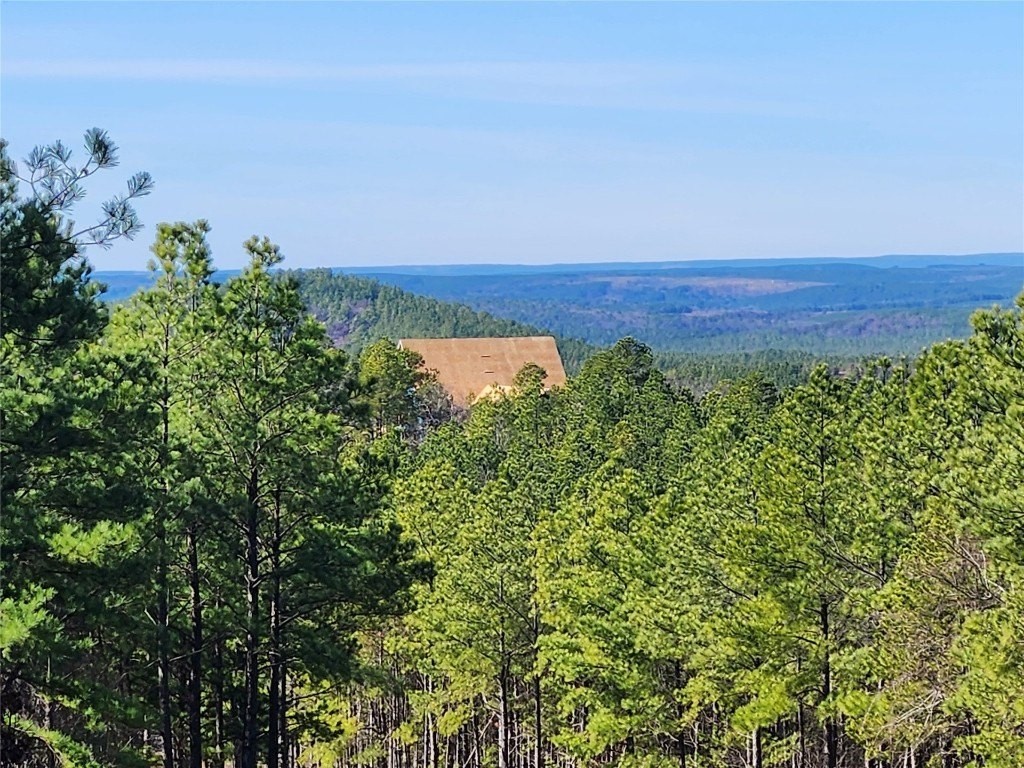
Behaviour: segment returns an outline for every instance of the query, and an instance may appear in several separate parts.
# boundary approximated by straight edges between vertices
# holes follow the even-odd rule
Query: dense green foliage
[[[789,356],[723,357],[711,371],[685,356],[665,361],[631,337],[589,357],[563,388],[545,393],[537,366],[522,369],[511,392],[459,413],[413,355],[374,335],[459,333],[492,321],[351,278],[278,272],[279,250],[265,238],[244,243],[248,267],[217,285],[202,221],[157,226],[149,287],[107,314],[92,285],[82,248],[136,233],[132,198],[149,190],[144,176],[106,207],[99,228],[76,233],[67,218],[76,197],[51,194],[85,179],[61,145],[39,151],[26,178],[2,157],[3,323],[0,401],[3,494],[0,521],[0,763],[4,766],[368,766],[372,768],[650,766],[741,768],[1019,768],[1024,756],[1024,294],[1012,309],[977,313],[970,338],[932,346],[909,366],[880,361],[843,372]],[[95,168],[114,165],[116,149],[101,132],[90,132],[86,147]],[[347,339],[360,332],[358,359],[338,349],[313,310]],[[779,388],[764,374],[737,375],[753,364],[796,386]],[[698,396],[677,382],[697,381]]]
[[[806,353],[768,349],[745,353],[741,352],[716,354],[700,353],[662,352],[655,353],[655,363],[675,388],[688,390],[699,397],[718,387],[722,382],[742,379],[756,372],[778,389],[785,389],[806,382],[814,368],[825,362],[838,370],[853,371],[864,364],[862,360],[841,357],[827,358]]]
[[[335,742],[333,754],[347,762],[385,753],[424,763],[519,766],[588,764],[738,766],[1019,766],[1024,760],[1024,615],[1021,611],[1024,484],[1024,303],[1012,311],[978,314],[973,338],[929,349],[912,372],[883,360],[854,378],[815,368],[807,382],[782,394],[756,374],[696,400],[669,387],[647,348],[628,339],[590,359],[564,389],[544,396],[527,378],[513,397],[477,405],[466,423],[438,430],[411,456],[392,503],[406,535],[437,568],[434,580],[417,588],[414,610],[391,630],[367,637],[363,650],[380,675],[337,701],[351,735]]]
[[[3,156],[3,280],[2,413],[3,511],[0,532],[0,761],[4,765],[204,765],[276,766],[290,758],[312,727],[293,712],[296,700],[315,701],[319,690],[349,678],[355,631],[369,620],[400,611],[412,573],[394,523],[379,510],[388,467],[366,441],[368,413],[353,361],[331,345],[322,325],[308,316],[294,280],[269,273],[281,258],[270,241],[254,238],[245,244],[250,266],[222,286],[212,285],[206,223],[159,225],[153,251],[154,282],[107,318],[81,260],[87,237],[72,232],[65,216],[71,204],[47,193],[79,175],[58,145],[39,155],[57,159],[47,182],[20,199],[12,166]],[[134,212],[116,202],[104,207],[103,240],[135,234]],[[112,166],[116,151],[105,137],[86,139],[92,159]]]

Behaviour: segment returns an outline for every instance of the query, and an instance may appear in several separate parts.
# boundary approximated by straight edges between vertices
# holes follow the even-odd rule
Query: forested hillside
[[[669,382],[648,346],[628,337],[589,357],[563,389],[543,393],[539,369],[524,367],[511,394],[461,413],[449,407],[415,356],[386,340],[367,344],[357,359],[340,350],[303,303],[300,275],[273,272],[281,257],[271,240],[254,237],[242,245],[249,266],[217,287],[203,221],[157,225],[152,286],[113,309],[100,303],[83,250],[138,233],[132,201],[150,190],[148,176],[136,175],[97,228],[76,232],[67,217],[88,176],[116,165],[116,147],[99,131],[88,133],[86,165],[69,166],[62,144],[42,149],[20,171],[0,155],[2,516],[0,520],[0,764],[6,766],[453,768],[715,767],[720,768],[1020,768],[1024,752],[1024,294],[1012,308],[976,313],[970,338],[934,345],[906,367],[884,359],[844,375],[822,364],[801,385],[781,390],[756,373],[696,395]],[[315,314],[358,334],[358,308],[321,272]],[[427,330],[437,321],[426,304],[406,303]]]
[[[487,337],[549,335],[550,331],[533,325],[497,317],[461,304],[418,295],[373,279],[348,275],[329,269],[283,270],[283,274],[296,280],[302,301],[310,313],[326,326],[329,337],[339,347],[355,353],[381,338]],[[97,275],[98,282],[104,286],[103,298],[110,302],[122,302],[153,285],[153,275],[149,273],[105,272]],[[572,338],[558,338],[558,346],[567,370],[576,371],[594,348]],[[213,282],[224,283],[238,276],[238,270],[216,271],[210,276]]]
[[[287,270],[298,282],[300,296],[310,313],[326,325],[328,336],[341,348],[357,355],[368,345],[382,338],[449,337],[490,337],[550,334],[548,329],[497,317],[461,304],[419,295],[374,279],[344,274],[336,270]],[[695,353],[660,351],[655,355],[657,364],[673,383],[702,394],[723,380],[739,378],[758,370],[777,386],[791,386],[806,380],[815,363],[823,358],[806,352],[761,349],[751,352]],[[106,272],[97,274],[97,281],[105,287],[102,298],[111,303],[123,302],[136,293],[153,285],[153,274]],[[597,348],[575,339],[556,337],[566,370],[573,374]],[[830,364],[846,369],[857,364],[857,356],[829,357]],[[211,281],[222,283],[236,277],[239,272],[222,270],[213,273]]]
[[[542,335],[549,333],[535,326],[493,316],[487,313],[473,310],[466,306],[417,295],[370,279],[335,273],[328,269],[298,270],[289,274],[297,280],[302,298],[313,316],[325,324],[329,336],[340,346],[357,351],[380,338],[490,337]],[[558,346],[567,370],[577,370],[592,349],[583,343],[572,339],[558,338]]]

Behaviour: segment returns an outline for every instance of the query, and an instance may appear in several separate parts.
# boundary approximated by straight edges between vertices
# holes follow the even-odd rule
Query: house
[[[438,381],[452,397],[456,405],[466,407],[482,397],[488,397],[511,390],[516,375],[526,364],[534,363],[546,371],[544,382],[545,388],[564,385],[567,378],[554,338],[549,336],[527,337],[412,339],[400,339],[398,347],[416,352],[423,358],[425,368],[435,372]]]

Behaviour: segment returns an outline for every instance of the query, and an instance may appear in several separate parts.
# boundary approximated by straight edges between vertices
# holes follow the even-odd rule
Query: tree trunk
[[[162,496],[157,513],[156,541],[158,549],[157,578],[158,685],[161,725],[163,768],[174,768],[173,739],[170,686],[169,587],[166,520],[170,492],[167,474],[169,470],[169,383],[165,372],[163,379],[161,410],[162,429],[160,451],[160,467],[162,475]],[[165,326],[163,368],[167,371],[168,359],[169,331]]]
[[[675,712],[677,720],[680,722],[680,728],[677,734],[677,753],[679,768],[686,768],[686,752],[685,731],[681,725],[683,717],[683,705],[679,698],[678,692],[682,687],[683,682],[682,677],[682,670],[680,662],[676,660],[673,667],[673,674],[674,686],[673,697],[675,700]]]
[[[472,754],[470,764],[470,768],[477,768],[482,764],[480,737],[479,708],[475,700],[474,702],[472,720],[472,732],[473,736],[472,745]]]
[[[533,679],[534,721],[534,768],[544,768],[543,730],[542,693],[540,676],[539,672],[535,672]]]
[[[267,768],[279,768],[280,744],[280,717],[281,703],[280,698],[281,630],[280,604],[281,598],[280,569],[281,526],[280,489],[276,489],[274,499],[273,534],[270,551],[272,588],[270,608],[270,648],[269,719],[267,758]]]
[[[246,546],[246,595],[247,615],[245,646],[245,708],[244,715],[242,768],[257,768],[259,728],[259,661],[258,657],[259,631],[259,579],[258,524],[259,520],[258,499],[258,472],[254,467],[250,473],[247,490],[247,510],[245,524]]]
[[[802,697],[798,699],[797,719],[799,750],[799,768],[804,768],[807,764],[806,739],[806,729],[804,711],[804,703]],[[802,658],[798,655],[797,666],[797,671],[800,672],[802,668]]]
[[[822,701],[827,701],[831,695],[831,682],[829,609],[827,600],[822,596],[820,608],[821,629],[825,644],[825,650],[822,673]],[[836,768],[838,763],[838,726],[833,716],[828,716],[824,723],[826,752],[825,757],[826,768]]]
[[[502,658],[498,682],[499,686],[498,739],[498,768],[510,768],[509,761],[509,719],[508,715],[509,705],[509,693],[508,689],[509,665],[507,657],[505,632],[502,628],[499,637],[499,652]],[[499,577],[498,596],[499,603],[504,600],[504,579]]]
[[[509,757],[509,711],[508,668],[507,662],[503,661],[499,676],[498,702],[499,706],[498,719],[498,768],[510,768]],[[505,640],[502,636],[502,646]]]
[[[439,742],[437,728],[437,719],[434,714],[428,711],[426,732],[427,740],[427,752],[426,765],[430,768],[438,768],[439,758]],[[428,689],[432,695],[434,691],[434,681],[431,677],[428,684]]]
[[[190,768],[203,768],[202,729],[202,678],[203,623],[198,560],[197,524],[194,520],[188,528],[188,563],[191,598],[192,641],[190,664],[189,689],[189,722]]]
[[[213,670],[214,724],[215,750],[215,760],[214,765],[218,768],[224,768],[226,760],[225,749],[225,723],[224,702],[225,698],[224,685],[223,652],[222,640],[219,636],[214,644]]]
[[[166,551],[166,531],[161,509],[161,518],[158,525],[157,544],[159,548],[157,576],[158,671],[158,693],[160,710],[163,768],[174,768],[172,714],[171,709],[168,586],[168,571]]]
[[[288,702],[287,665],[283,657],[280,664],[280,686],[281,690],[279,702],[280,716],[279,735],[282,755],[281,768],[291,768],[291,747],[288,726]]]

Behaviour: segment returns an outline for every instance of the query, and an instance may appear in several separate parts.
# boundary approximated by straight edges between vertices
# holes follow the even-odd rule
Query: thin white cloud
[[[117,58],[52,58],[6,58],[0,71],[5,80],[32,80],[193,83],[241,85],[287,85],[336,86],[368,84],[424,93],[484,101],[577,107],[819,117],[809,106],[786,98],[766,98],[762,91],[765,82],[725,67],[687,66],[654,62],[586,61],[478,61],[358,65],[231,58]]]
[[[680,71],[630,63],[517,62],[466,62],[374,65],[366,66],[230,58],[168,59],[49,59],[30,58],[6,60],[3,65],[3,75],[8,78],[171,81],[227,81],[346,82],[424,80],[447,80],[531,82],[559,85],[600,84],[613,86],[668,76],[677,80]]]

